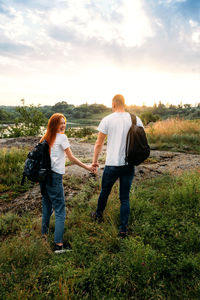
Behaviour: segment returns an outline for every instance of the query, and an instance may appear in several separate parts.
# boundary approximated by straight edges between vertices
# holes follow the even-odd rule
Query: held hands
[[[92,172],[95,174],[97,174],[99,165],[96,161],[96,163],[93,162],[91,166],[92,166],[93,170]]]
[[[92,165],[91,166],[87,166],[87,170],[93,173],[93,174],[97,174],[98,169],[99,165],[98,163],[92,163]]]

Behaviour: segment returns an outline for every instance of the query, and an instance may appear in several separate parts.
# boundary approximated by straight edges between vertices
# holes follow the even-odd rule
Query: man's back
[[[106,163],[104,163],[108,166],[121,166],[125,165],[125,152],[126,140],[127,134],[132,124],[131,118],[129,113],[127,112],[114,112],[103,119],[99,125],[98,130],[103,133],[108,135],[107,136],[107,152]],[[137,116],[137,125],[139,126],[143,126],[143,125],[141,121]]]

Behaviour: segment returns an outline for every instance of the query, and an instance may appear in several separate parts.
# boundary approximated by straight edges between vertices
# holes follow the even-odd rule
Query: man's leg
[[[103,212],[106,206],[108,197],[114,184],[118,178],[119,177],[117,169],[119,167],[105,166],[102,179],[101,191],[98,199],[98,203],[96,213],[96,217],[102,217]]]
[[[129,195],[131,186],[133,180],[134,174],[134,166],[130,166],[129,165],[121,167],[120,184],[120,200],[121,204],[120,209],[120,232],[126,233],[127,232],[127,228],[130,211]]]

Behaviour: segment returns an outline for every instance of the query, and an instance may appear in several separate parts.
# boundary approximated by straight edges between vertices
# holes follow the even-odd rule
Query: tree
[[[10,129],[10,137],[15,136],[13,137],[20,136],[35,136],[41,134],[41,127],[46,124],[47,120],[44,115],[39,109],[39,104],[37,107],[33,105],[26,106],[25,103],[24,98],[20,101],[22,102],[22,106],[20,106],[16,107],[16,111],[19,113],[19,117],[15,119],[15,126]]]
[[[145,125],[149,124],[151,122],[155,122],[161,118],[157,115],[154,115],[150,112],[145,112],[141,114],[140,117],[142,121],[144,124]]]
[[[4,110],[2,109],[0,109],[0,120],[1,124],[3,121],[7,122],[9,120],[10,114]]]

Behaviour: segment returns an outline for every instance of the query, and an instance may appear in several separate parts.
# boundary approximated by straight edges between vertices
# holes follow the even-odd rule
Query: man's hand
[[[97,168],[99,167],[99,163],[95,162],[93,162],[92,165],[92,167]]]
[[[94,174],[98,173],[97,172],[97,168],[95,166],[91,165],[92,166],[87,166],[87,170],[93,173]]]
[[[103,146],[105,138],[106,138],[106,134],[104,134],[101,132],[99,132],[98,135],[97,140],[95,144],[94,151],[93,161],[92,166],[98,168],[99,166],[98,162],[98,158]]]

